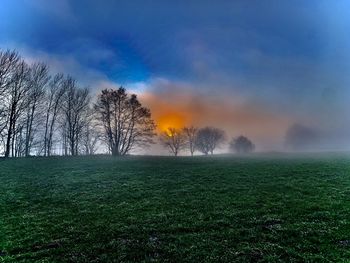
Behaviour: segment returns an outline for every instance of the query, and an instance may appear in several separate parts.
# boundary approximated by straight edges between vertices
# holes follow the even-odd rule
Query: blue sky
[[[284,119],[289,121],[280,123],[280,138],[290,122],[306,122],[335,134],[348,132],[348,116],[350,93],[350,52],[350,19],[348,15],[350,1],[303,0],[289,1],[278,0],[258,1],[206,1],[152,1],[62,0],[58,1],[32,0],[2,0],[0,4],[0,48],[17,48],[29,60],[45,60],[55,70],[72,74],[83,83],[97,89],[121,84],[150,93],[176,96],[177,92],[187,93],[194,101],[200,94],[204,104],[213,97],[220,98],[233,109],[257,108],[271,117],[271,121]],[[232,134],[243,132],[259,137],[250,131],[258,124],[250,123],[240,129],[232,129]],[[259,115],[250,120],[257,121]],[[228,126],[224,119],[223,126]]]

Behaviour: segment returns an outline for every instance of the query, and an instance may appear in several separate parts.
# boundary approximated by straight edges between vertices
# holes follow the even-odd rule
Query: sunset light
[[[186,125],[185,121],[185,117],[182,114],[173,112],[174,113],[171,113],[159,116],[156,120],[157,127],[159,131],[167,131],[169,127],[173,127],[179,129]]]

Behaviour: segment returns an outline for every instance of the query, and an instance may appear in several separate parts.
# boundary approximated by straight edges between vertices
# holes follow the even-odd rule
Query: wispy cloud
[[[25,0],[27,3],[33,7],[41,12],[42,12],[54,17],[62,22],[71,23],[77,23],[78,21],[77,16],[75,15],[69,0],[50,1],[40,0]]]

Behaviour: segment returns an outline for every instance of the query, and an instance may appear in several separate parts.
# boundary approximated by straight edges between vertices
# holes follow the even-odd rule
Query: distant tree
[[[169,127],[166,131],[164,131],[161,133],[159,138],[162,145],[166,148],[172,153],[176,156],[177,156],[180,151],[181,150],[186,146],[186,142],[187,142],[186,136],[183,130],[174,128],[173,127]]]
[[[187,140],[187,144],[191,155],[192,157],[195,151],[195,142],[198,130],[198,129],[192,126],[190,127],[184,127],[183,130]]]
[[[306,150],[316,145],[317,141],[319,138],[319,134],[313,129],[309,127],[299,124],[294,124],[287,129],[285,140],[286,146],[294,150]]]
[[[239,137],[232,139],[232,141],[230,143],[230,150],[239,153],[250,153],[255,150],[255,146],[247,137],[243,136],[239,136]]]
[[[64,94],[62,102],[63,120],[64,124],[63,128],[65,133],[64,138],[68,143],[65,148],[69,147],[70,153],[72,155],[78,155],[79,151],[79,143],[81,142],[82,132],[84,125],[84,119],[87,112],[90,100],[89,91],[87,88],[81,88],[77,86],[76,82],[73,78],[69,77],[62,83],[65,87],[66,92]]]
[[[217,128],[211,127],[206,127],[198,130],[196,137],[195,144],[196,148],[207,156],[209,153],[213,154],[214,150],[222,144],[225,140],[225,132],[222,130]]]
[[[126,88],[121,87],[116,90],[104,90],[99,94],[98,99],[94,107],[99,120],[103,127],[105,140],[112,155],[115,156],[126,155],[133,149],[137,147],[144,147],[154,142],[152,139],[155,135],[154,131],[156,126],[152,119],[150,110],[142,105],[135,94],[127,95]]]

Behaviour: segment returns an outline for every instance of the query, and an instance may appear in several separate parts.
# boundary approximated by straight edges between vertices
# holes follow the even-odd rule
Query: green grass
[[[193,158],[151,157],[130,157],[118,159],[103,156],[68,158],[62,157],[0,160],[0,262],[182,262],[349,262],[350,256],[350,157],[343,155],[320,155],[286,156],[227,157],[212,158],[198,157]]]

